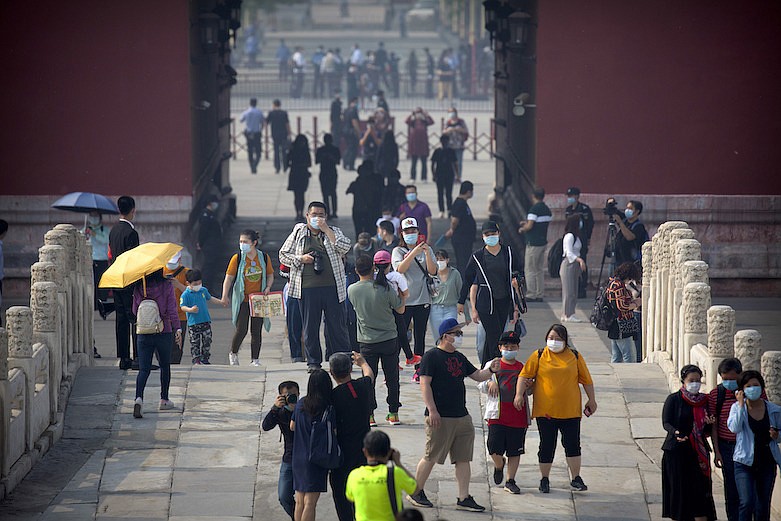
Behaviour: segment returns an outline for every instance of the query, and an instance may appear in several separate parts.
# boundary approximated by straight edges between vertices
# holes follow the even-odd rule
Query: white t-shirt
[[[398,236],[399,234],[400,219],[394,216],[388,217],[383,216],[377,219],[376,224],[377,228],[381,222],[386,220],[391,222],[394,227],[394,235]]]
[[[404,292],[408,290],[408,284],[407,280],[405,276],[395,271],[391,271],[385,275],[391,287],[398,291]]]

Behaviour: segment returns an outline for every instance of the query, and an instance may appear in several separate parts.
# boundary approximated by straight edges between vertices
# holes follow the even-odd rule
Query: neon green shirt
[[[354,469],[349,475],[346,485],[346,498],[355,504],[355,521],[381,521],[385,520],[392,521],[394,517],[388,492],[387,483],[388,467],[384,465],[367,465]],[[394,475],[397,503],[399,510],[403,509],[402,492],[414,493],[416,488],[416,480],[399,467],[394,467]]]

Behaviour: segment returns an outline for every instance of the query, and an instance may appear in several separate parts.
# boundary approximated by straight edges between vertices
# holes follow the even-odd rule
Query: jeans
[[[280,465],[278,487],[278,498],[281,505],[287,514],[294,519],[295,504],[293,486],[293,474],[292,463],[283,461]]]
[[[545,245],[539,246],[526,245],[525,254],[525,273],[527,285],[527,298],[532,299],[543,298],[544,290],[544,272],[546,264],[545,259]]]
[[[249,302],[243,302],[240,306],[238,314],[236,326],[231,345],[231,353],[238,353],[241,344],[245,338],[248,330],[250,330],[251,342],[251,360],[258,360],[262,341],[263,317],[250,317]]]
[[[772,460],[764,463],[758,468],[734,462],[735,481],[739,497],[739,521],[770,521],[770,505],[776,474],[776,462]]]
[[[335,348],[326,352],[350,352],[349,336],[347,330],[347,321],[344,304],[339,302],[335,284],[334,286],[307,288],[302,288],[302,297],[300,301],[303,324],[303,336],[308,366],[320,367],[323,356],[320,341],[320,325],[321,327],[323,314],[329,334],[329,340]]]
[[[612,350],[611,363],[636,363],[636,351],[633,338],[631,337],[620,339],[611,339],[611,346]]]
[[[300,300],[288,296],[286,305],[287,309],[286,322],[288,333],[288,337],[291,359],[303,358],[302,349],[302,326],[303,328],[300,306]]]
[[[417,163],[419,159],[421,163],[421,180],[426,181],[427,179],[427,158],[424,156],[411,156],[411,169],[410,176],[413,181],[416,179],[417,169]]]
[[[169,398],[169,391],[171,376],[170,368],[172,340],[173,333],[172,332],[147,335],[138,335],[137,340],[137,345],[139,366],[139,370],[136,381],[136,398],[143,398],[144,392],[151,370],[153,354],[157,352],[158,359],[160,367],[161,389],[161,399],[166,400]]]
[[[279,173],[281,169],[287,170],[287,139],[273,139],[273,156],[274,166],[276,173]]]
[[[376,386],[377,371],[379,363],[381,362],[387,388],[387,402],[390,413],[397,413],[400,405],[399,400],[400,391],[399,380],[398,350],[396,337],[387,341],[371,344],[363,343],[359,343],[361,354],[371,368],[375,375],[374,381]],[[377,408],[376,398],[374,394],[372,396],[372,411]]]
[[[723,462],[722,473],[724,484],[724,491],[726,503],[726,509],[728,521],[738,521],[739,517],[739,500],[738,491],[735,479],[735,464],[733,460],[733,455],[735,447],[735,442],[729,442],[719,439],[718,444],[719,449]]]
[[[448,318],[452,318],[457,320],[457,308],[456,304],[450,305],[432,304],[430,310],[429,322],[432,336],[436,340],[439,336],[439,332],[438,334],[439,327],[444,320]]]

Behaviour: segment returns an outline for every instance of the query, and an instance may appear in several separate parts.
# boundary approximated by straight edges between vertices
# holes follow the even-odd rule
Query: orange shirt
[[[262,274],[259,259],[252,260],[247,256],[245,260],[244,275],[244,301],[247,302],[251,293],[259,293],[263,291],[262,284]],[[238,270],[239,254],[235,254],[230,261],[227,269],[226,274],[231,276],[236,277]],[[274,271],[270,258],[268,254],[263,253],[266,266],[266,277],[273,275]]]
[[[189,284],[186,280],[186,275],[189,269],[185,267],[180,267],[183,269],[176,268],[176,270],[170,270],[164,266],[163,271],[164,277],[169,278],[177,269],[180,272],[173,278],[175,279],[186,287]],[[180,322],[186,323],[187,318],[186,314],[178,304],[177,307]],[[182,291],[175,286],[174,287],[176,302],[178,303],[181,297]]]
[[[586,385],[594,385],[582,354],[578,353],[577,360],[574,353],[568,347],[560,353],[553,353],[546,347],[539,357],[537,351],[533,352],[524,366],[519,377],[535,379],[532,413],[533,417],[547,417],[559,419],[580,418],[582,413],[581,395],[579,384]]]

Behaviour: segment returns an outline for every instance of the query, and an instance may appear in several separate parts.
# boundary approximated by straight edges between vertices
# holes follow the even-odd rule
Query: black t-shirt
[[[452,353],[436,348],[425,353],[421,362],[418,373],[422,376],[430,376],[434,402],[441,417],[461,418],[469,414],[466,408],[466,394],[464,379],[478,370],[463,354],[457,351]],[[424,415],[430,415],[427,408]]]
[[[267,121],[271,129],[272,138],[277,141],[286,140],[288,135],[287,126],[289,121],[287,112],[283,110],[271,110],[267,115]]]
[[[363,439],[370,429],[369,424],[369,417],[371,413],[371,403],[374,390],[371,378],[365,376],[337,386],[332,390],[332,401],[336,414],[337,438],[345,458],[362,458]],[[344,463],[353,463],[356,461],[346,462]]]
[[[635,236],[634,240],[630,241],[626,239],[619,229],[617,233],[616,248],[616,266],[626,262],[634,262],[642,259],[642,245],[649,240],[648,234],[643,224],[638,220],[631,224],[624,220],[624,223]]]
[[[436,175],[438,180],[444,180],[453,179],[455,175],[455,167],[457,160],[454,149],[449,148],[439,148],[434,151],[431,161],[434,166]]]
[[[498,254],[494,256],[486,249],[484,253],[484,267],[492,292],[494,302],[495,301],[510,297],[508,265],[507,255],[503,247]]]
[[[476,223],[468,204],[463,198],[458,197],[452,202],[451,212],[451,216],[459,219],[457,228],[454,230],[452,240],[456,242],[473,242],[476,234]]]

